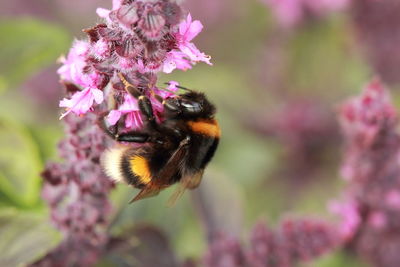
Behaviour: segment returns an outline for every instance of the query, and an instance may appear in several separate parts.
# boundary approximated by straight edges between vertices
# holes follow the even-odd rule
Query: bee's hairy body
[[[181,183],[183,190],[187,188],[192,189],[197,187],[201,180],[204,169],[213,157],[219,143],[220,133],[218,122],[214,119],[215,109],[208,101],[202,93],[192,91],[163,102],[165,119],[160,123],[155,123],[150,104],[142,102],[147,100],[142,96],[138,97],[139,105],[145,125],[143,131],[121,134],[113,133],[104,125],[104,120],[100,122],[101,127],[108,134],[118,141],[125,142],[143,143],[139,148],[128,145],[120,144],[106,151],[102,158],[102,165],[107,175],[112,179],[118,182],[123,182],[142,190],[133,200],[133,201],[158,194],[163,189],[177,182]]]
[[[152,182],[157,182],[157,174],[167,162],[177,148],[179,142],[165,146],[156,146],[145,144],[139,148],[130,148],[126,146],[120,146],[113,148],[105,153],[104,157],[107,158],[117,155],[116,159],[111,161],[105,159],[105,169],[108,175],[115,178],[115,180],[124,182],[137,188],[141,189]],[[218,124],[215,120],[205,121],[203,120],[198,122],[194,121],[183,122],[184,127],[189,141],[187,156],[182,162],[180,168],[176,168],[176,171],[165,186],[166,187],[180,181],[181,177],[188,175],[193,175],[198,172],[203,170],[212,158],[218,145],[220,132]],[[201,126],[201,131],[195,126]],[[120,162],[115,165],[115,160]]]

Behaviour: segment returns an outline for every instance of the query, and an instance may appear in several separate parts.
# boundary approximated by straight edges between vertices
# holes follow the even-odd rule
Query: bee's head
[[[204,93],[196,92],[191,90],[185,94],[177,95],[176,97],[167,99],[163,102],[165,110],[165,114],[167,118],[209,118],[213,117],[216,111],[215,106],[209,102]]]

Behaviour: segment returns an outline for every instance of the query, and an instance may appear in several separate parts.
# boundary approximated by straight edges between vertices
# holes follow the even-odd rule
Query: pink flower
[[[101,90],[94,88],[88,88],[74,94],[71,99],[65,99],[61,100],[59,106],[67,108],[67,112],[61,115],[60,119],[64,118],[67,115],[71,112],[73,112],[78,115],[84,114],[89,111],[92,106],[94,101],[98,104],[102,103],[103,99],[103,93]]]
[[[349,140],[362,147],[371,145],[379,136],[379,131],[386,125],[393,125],[396,120],[396,112],[390,102],[390,97],[389,93],[378,79],[375,79],[367,85],[361,97],[358,97],[351,99],[342,106],[340,122],[344,133]]]
[[[112,110],[107,117],[107,120],[110,125],[115,125],[124,114],[126,116],[125,123],[125,127],[128,129],[134,128],[138,128],[142,127],[143,123],[141,117],[137,101],[136,99],[128,94],[125,94],[124,99],[124,103],[117,109],[119,110]]]
[[[179,26],[179,31],[176,36],[178,47],[186,56],[195,63],[196,62],[202,61],[210,65],[213,65],[210,62],[210,56],[205,55],[204,53],[200,52],[194,44],[190,42],[195,37],[202,31],[203,26],[199,20],[193,21],[192,22],[192,18],[190,14],[188,14],[186,21],[181,22]]]
[[[178,89],[179,83],[176,81],[169,81],[167,89],[171,91],[172,91],[176,92],[179,88]]]
[[[355,201],[351,200],[346,203],[342,203],[335,201],[329,204],[329,210],[334,214],[341,216],[341,221],[339,227],[338,226],[340,236],[346,241],[354,237],[358,229],[361,222],[361,218],[359,214],[358,207]]]
[[[192,67],[193,66],[189,63],[191,62],[184,57],[188,56],[184,53],[179,51],[173,50],[167,53],[167,55],[163,65],[163,72],[166,73],[171,73],[174,69],[178,69],[186,71],[187,69],[191,69]]]
[[[67,58],[63,57],[59,60],[64,64],[58,69],[58,73],[63,80],[74,83],[84,88],[97,88],[102,82],[102,75],[94,70],[88,71],[85,69],[88,65],[87,66],[86,58],[89,54],[90,50],[90,46],[89,42],[76,40],[73,45],[69,53]]]
[[[109,57],[111,50],[108,42],[104,39],[100,39],[94,44],[92,48],[92,52],[97,58],[101,59]]]
[[[63,81],[64,80],[78,84],[82,84],[82,71],[86,64],[85,59],[89,52],[89,48],[90,44],[84,41],[75,40],[72,47],[69,52],[67,58],[64,57],[60,58],[60,61],[63,65],[57,71]]]

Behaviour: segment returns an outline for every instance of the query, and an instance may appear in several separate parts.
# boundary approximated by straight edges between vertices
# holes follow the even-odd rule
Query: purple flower
[[[137,102],[137,100],[131,96],[127,94],[125,94],[125,102],[120,106],[118,110],[112,110],[109,114],[107,118],[108,123],[111,125],[115,125],[121,117],[123,115],[127,116],[126,117],[125,122],[125,127],[129,129],[134,128],[138,128],[142,127],[143,123],[140,114],[139,108]]]
[[[183,18],[180,6],[174,2],[166,0],[140,1],[114,0],[112,10],[98,9],[97,12],[106,22],[85,30],[88,40],[75,41],[67,56],[60,59],[62,66],[57,70],[67,90],[67,97],[60,101],[60,107],[64,107],[68,110],[60,117],[64,118],[66,137],[59,145],[59,153],[64,163],[49,163],[43,174],[44,182],[42,194],[51,209],[51,219],[56,228],[64,234],[63,242],[53,251],[37,262],[35,266],[92,266],[104,251],[108,238],[109,217],[111,210],[108,195],[114,185],[104,174],[99,164],[102,152],[113,142],[97,125],[100,114],[108,114],[107,119],[110,125],[118,125],[123,130],[128,131],[134,128],[139,128],[143,125],[136,99],[126,92],[122,79],[128,81],[139,93],[149,97],[157,120],[162,120],[163,105],[157,95],[164,99],[175,96],[178,87],[178,82],[170,81],[168,88],[157,87],[157,72],[165,69],[169,72],[176,68],[186,70],[199,61],[209,62],[207,57],[203,54],[190,42],[201,30],[201,23],[197,21],[180,22]],[[180,24],[187,28],[182,36],[179,32]],[[189,55],[179,51],[179,46],[189,51]],[[112,111],[105,103],[113,103]],[[80,116],[65,116],[72,112]]]
[[[192,66],[189,60],[187,59],[186,58],[186,54],[182,52],[173,50],[168,53],[165,60],[163,67],[163,72],[166,73],[171,73],[174,69],[187,70],[192,68]]]
[[[342,239],[346,242],[352,239],[358,228],[361,222],[361,219],[357,203],[349,200],[348,202],[344,203],[337,202],[337,201],[330,203],[329,209],[332,213],[340,216],[341,218],[338,228],[339,233]]]
[[[190,14],[188,14],[186,21],[181,22],[179,26],[179,32],[175,34],[176,38],[177,38],[178,48],[185,54],[194,62],[202,61],[210,65],[212,65],[210,62],[210,57],[199,51],[195,45],[191,42],[202,30],[203,26],[199,20],[193,21],[192,22],[192,18]]]
[[[60,120],[63,118],[71,112],[73,112],[78,115],[84,114],[91,109],[94,102],[100,105],[103,101],[103,93],[101,90],[93,88],[88,88],[81,91],[77,92],[73,95],[71,99],[64,98],[60,103],[60,107],[66,107],[68,111],[60,116]]]
[[[58,69],[58,73],[63,80],[75,83],[82,86],[86,85],[82,83],[81,78],[83,74],[83,69],[85,66],[85,57],[89,54],[90,47],[89,43],[83,41],[79,41],[75,40],[67,58],[61,56],[60,62],[64,65]]]
[[[246,261],[244,252],[242,247],[238,240],[231,236],[226,235],[221,233],[220,235],[215,236],[209,247],[209,248],[203,259],[204,266],[211,267],[236,267],[245,266]]]
[[[301,262],[307,262],[335,249],[340,244],[341,240],[337,234],[335,226],[322,221],[309,219],[299,219],[295,220],[284,220],[276,230],[272,230],[260,223],[255,226],[250,237],[249,243],[249,247],[242,246],[235,238],[221,234],[214,237],[204,258],[204,262],[205,266],[214,267],[238,267],[242,266],[263,267],[275,267],[273,266],[286,267],[296,266]]]
[[[191,41],[199,34],[203,27],[199,21],[192,21],[190,14],[182,21],[182,11],[179,5],[170,1],[160,0],[156,1],[113,1],[112,11],[100,8],[96,11],[106,22],[85,30],[89,38],[85,41],[75,41],[67,58],[60,59],[63,65],[58,71],[61,77],[65,81],[73,83],[82,89],[69,99],[64,99],[59,105],[69,109],[62,117],[72,112],[81,115],[86,113],[100,103],[100,93],[94,89],[102,90],[106,99],[117,95],[121,96],[120,87],[114,85],[120,82],[117,76],[119,72],[131,77],[130,81],[139,86],[141,74],[155,77],[152,85],[139,89],[150,96],[148,92],[157,90],[155,73],[162,71],[169,73],[176,69],[187,70],[200,61],[210,64],[210,57],[199,51]],[[140,119],[133,106],[124,103],[126,97],[119,97],[116,101],[116,108],[109,116],[110,121],[116,123],[123,113],[126,118],[126,126],[140,127]],[[160,110],[158,101],[152,101],[156,110]],[[111,90],[103,90],[111,83]],[[159,114],[155,114],[160,118]]]
[[[342,219],[345,229],[344,233],[347,241],[347,248],[354,251],[377,267],[396,267],[400,261],[400,256],[398,252],[400,248],[400,163],[399,159],[400,153],[400,136],[397,129],[398,125],[398,118],[390,99],[389,93],[377,79],[368,84],[361,95],[346,102],[341,108],[340,121],[346,141],[344,162],[342,168],[342,173],[348,184],[346,199],[342,205]]]
[[[96,117],[93,113],[83,118],[75,116],[69,116],[65,118],[66,137],[59,145],[59,154],[64,159],[64,163],[48,163],[46,168],[42,175],[44,179],[42,195],[50,207],[51,219],[55,227],[63,233],[64,238],[62,242],[56,249],[34,264],[34,266],[85,266],[94,264],[101,255],[108,238],[106,228],[111,210],[111,206],[107,196],[114,184],[104,175],[98,163],[101,155],[110,141],[95,124]]]

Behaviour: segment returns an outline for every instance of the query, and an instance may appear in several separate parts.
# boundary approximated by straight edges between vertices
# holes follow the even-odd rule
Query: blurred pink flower
[[[330,12],[339,10],[345,7],[349,4],[350,0],[261,0],[270,7],[275,14],[281,24],[286,27],[292,27],[298,24],[309,17],[319,17],[324,16]]]
[[[346,203],[341,203],[337,201],[330,203],[329,208],[330,212],[337,215],[341,217],[341,220],[338,227],[339,235],[340,233],[342,239],[346,242],[352,239],[357,231],[359,226],[361,222],[361,218],[359,212],[357,204],[353,201],[348,200]]]
[[[204,266],[211,267],[240,267],[244,266],[261,267],[272,267],[276,266],[283,267],[297,266],[299,263],[313,260],[324,254],[334,250],[339,245],[341,240],[336,231],[336,228],[332,225],[323,221],[311,219],[295,219],[282,221],[277,229],[271,229],[261,223],[258,224],[254,227],[248,242],[249,247],[242,245],[238,240],[231,236],[225,234],[221,234],[214,236],[206,254],[203,259]]]
[[[345,102],[340,111],[340,121],[346,141],[342,173],[348,182],[347,197],[347,204],[343,204],[342,213],[344,232],[348,238],[346,248],[354,251],[377,267],[396,267],[400,261],[400,212],[400,136],[398,132],[398,118],[388,92],[376,78],[366,86],[362,94]]]
[[[99,164],[94,164],[100,160],[101,154],[110,143],[110,139],[99,130],[96,124],[96,117],[93,113],[83,117],[69,116],[64,119],[66,138],[59,143],[59,154],[63,159],[63,163],[48,163],[45,170],[42,174],[44,181],[42,196],[47,202],[50,207],[51,219],[54,225],[63,235],[63,239],[60,245],[31,266],[92,266],[101,255],[108,240],[106,229],[111,211],[111,204],[108,198],[109,193],[113,187],[113,183],[104,175]]]

